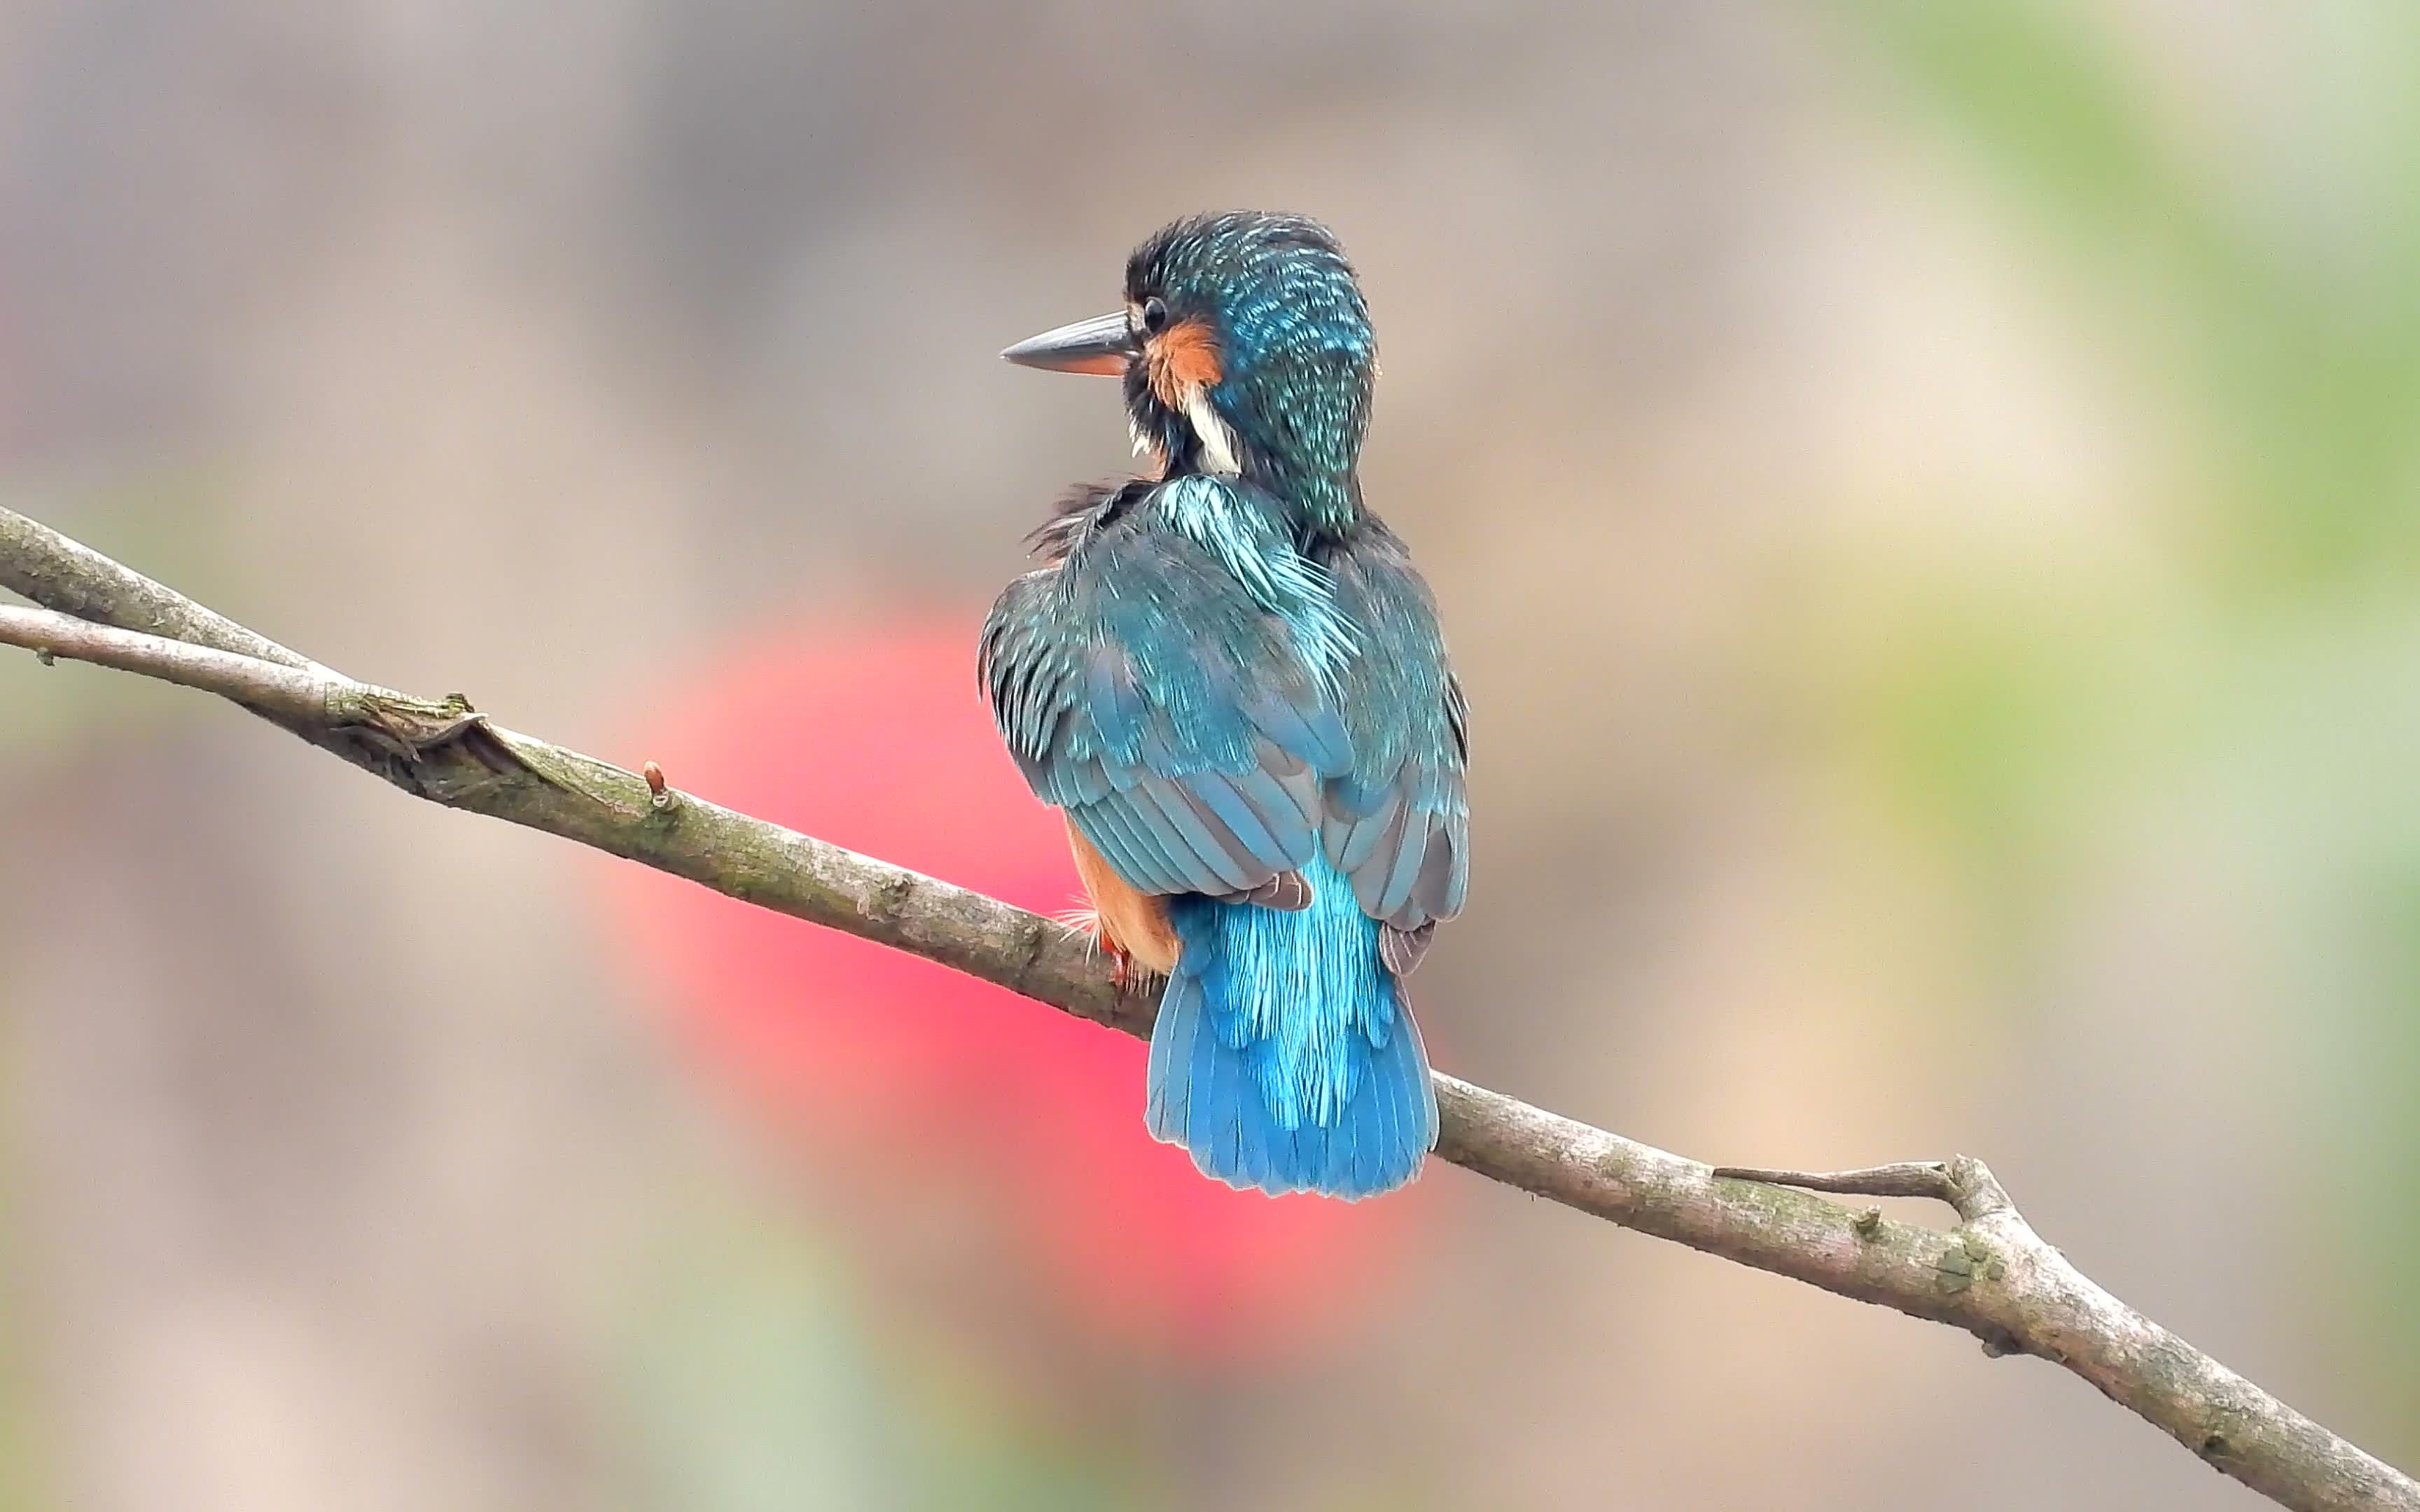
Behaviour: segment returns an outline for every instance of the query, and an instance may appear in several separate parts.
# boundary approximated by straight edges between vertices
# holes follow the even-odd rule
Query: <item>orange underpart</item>
[[[1218,384],[1222,375],[1222,357],[1216,334],[1206,321],[1190,317],[1171,325],[1148,343],[1147,351],[1151,381],[1156,396],[1171,409],[1183,409],[1189,391]]]
[[[1166,898],[1140,892],[1123,880],[1070,820],[1067,824],[1067,836],[1080,879],[1095,908],[1096,931],[1104,946],[1113,952],[1130,955],[1153,971],[1165,976],[1173,968],[1181,947],[1168,917]]]

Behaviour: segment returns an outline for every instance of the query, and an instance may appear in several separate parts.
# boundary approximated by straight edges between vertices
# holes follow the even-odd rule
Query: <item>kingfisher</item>
[[[1357,274],[1330,230],[1298,215],[1232,211],[1177,221],[1144,240],[1126,263],[1123,308],[1027,339],[1001,354],[1024,367],[1118,378],[1144,476],[1076,488],[1029,541],[1044,564],[1006,587],[982,627],[979,671],[1003,739],[1037,797],[1062,810],[1096,936],[1125,980],[1136,965],[1167,980],[1147,1060],[1146,1125],[1155,1138],[1185,1147],[1201,1173],[1240,1189],[1364,1198],[1412,1180],[1438,1136],[1437,1103],[1405,987],[1439,924],[1463,908],[1467,880],[1466,703],[1450,665],[1434,598],[1401,541],[1366,504],[1357,472],[1377,368],[1373,333]]]

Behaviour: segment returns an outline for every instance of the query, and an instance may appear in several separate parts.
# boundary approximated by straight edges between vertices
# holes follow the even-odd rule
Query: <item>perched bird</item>
[[[1147,1125],[1156,1138],[1186,1146],[1199,1170],[1233,1187],[1363,1197],[1411,1180],[1437,1135],[1436,1101],[1404,988],[1439,922],[1462,909],[1466,884],[1466,704],[1449,664],[1432,595],[1396,536],[1365,507],[1356,471],[1376,372],[1373,336],[1355,273],[1329,230],[1300,217],[1238,211],[1181,221],[1156,233],[1130,256],[1121,311],[1043,333],[1001,353],[1022,366],[1120,377],[1138,450],[1154,475],[1077,490],[1032,538],[1047,565],[1011,583],[982,630],[980,670],[1001,732],[1035,794],[1062,809],[1103,948],[1169,979],[1148,1057]]]

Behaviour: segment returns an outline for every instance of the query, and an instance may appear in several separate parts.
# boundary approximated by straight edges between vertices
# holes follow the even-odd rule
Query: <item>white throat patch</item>
[[[1205,386],[1196,385],[1187,392],[1185,412],[1200,444],[1202,463],[1206,471],[1214,474],[1229,477],[1240,476],[1240,445],[1233,431],[1216,411]]]

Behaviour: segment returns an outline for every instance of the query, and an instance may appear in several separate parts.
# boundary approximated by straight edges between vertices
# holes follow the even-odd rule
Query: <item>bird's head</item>
[[[1358,510],[1353,472],[1366,427],[1375,363],[1374,339],[1356,276],[1330,231],[1305,217],[1230,211],[1180,221],[1153,235],[1128,259],[1124,309],[1034,336],[1001,353],[1011,363],[1046,369],[1121,377],[1139,445],[1156,454],[1167,473],[1209,472],[1249,477],[1320,520],[1341,523]]]

